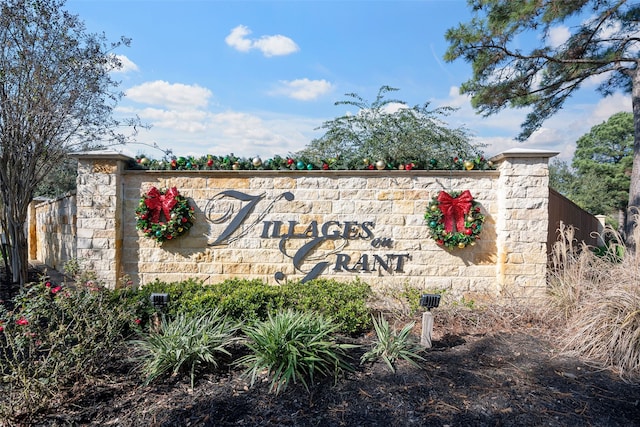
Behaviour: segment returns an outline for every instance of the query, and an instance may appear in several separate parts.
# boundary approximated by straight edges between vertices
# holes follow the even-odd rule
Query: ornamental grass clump
[[[231,356],[229,348],[240,339],[235,335],[240,327],[239,323],[228,320],[226,316],[222,316],[217,309],[203,315],[196,316],[185,314],[179,314],[173,321],[163,317],[157,331],[150,331],[145,337],[131,342],[141,354],[139,358],[146,385],[169,372],[173,375],[188,372],[192,389],[197,371],[208,367],[216,369],[222,358]]]
[[[288,310],[273,315],[269,314],[268,319],[245,327],[244,331],[248,339],[246,344],[251,353],[240,358],[237,363],[246,367],[245,375],[250,377],[252,386],[260,374],[266,371],[267,376],[271,378],[270,391],[277,394],[287,388],[290,383],[302,383],[308,392],[309,384],[313,384],[316,378],[332,376],[336,379],[346,371],[352,371],[353,367],[348,363],[347,350],[356,346],[337,342],[332,336],[338,328],[330,319],[313,312],[299,312]]]
[[[588,358],[602,366],[616,370],[623,379],[640,379],[640,253],[627,251],[623,253],[620,249],[621,238],[611,229],[605,229],[607,244],[604,256],[602,250],[595,252],[585,245],[577,245],[573,240],[573,229],[569,227],[561,227],[561,238],[554,248],[554,264],[549,286],[551,299],[567,319],[567,326],[562,333],[562,340],[567,350]],[[640,229],[636,226],[634,233],[634,240],[640,243]]]
[[[425,360],[419,354],[425,349],[415,342],[411,335],[411,331],[415,325],[415,322],[411,322],[405,325],[399,332],[391,328],[387,320],[381,314],[378,319],[372,317],[376,338],[370,350],[363,354],[361,358],[361,364],[380,360],[384,361],[390,370],[395,373],[397,362],[401,359],[405,360],[417,367],[421,366],[416,362]]]

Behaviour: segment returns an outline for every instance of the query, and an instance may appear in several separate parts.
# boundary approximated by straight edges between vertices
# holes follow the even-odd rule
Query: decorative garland
[[[248,158],[231,155],[219,156],[209,155],[197,157],[190,156],[184,157],[173,157],[160,160],[151,159],[143,155],[139,155],[130,165],[131,168],[154,170],[282,170],[306,171],[317,170],[403,170],[407,171],[416,170],[494,170],[494,164],[480,155],[466,159],[456,156],[443,159],[412,159],[400,160],[378,159],[348,159],[337,157],[313,161],[305,157],[279,156],[263,160],[259,157]]]
[[[176,187],[173,187],[167,190],[159,190],[153,186],[145,195],[143,195],[136,210],[136,229],[142,231],[145,236],[154,239],[158,242],[161,243],[167,240],[171,240],[185,233],[192,227],[194,219],[194,208],[190,207],[187,199],[180,195]]]
[[[480,212],[480,208],[473,198],[468,189],[462,192],[453,192],[449,194],[443,191],[433,198],[427,209],[425,216],[432,237],[438,245],[451,249],[464,247],[475,244],[475,240],[479,238],[485,218]]]

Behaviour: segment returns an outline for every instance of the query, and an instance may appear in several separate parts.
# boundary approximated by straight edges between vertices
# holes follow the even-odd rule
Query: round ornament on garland
[[[449,193],[442,191],[430,203],[425,214],[425,219],[430,229],[430,234],[439,246],[444,246],[450,249],[461,248],[474,245],[482,230],[485,216],[481,214],[479,205],[474,199],[469,190]]]
[[[136,229],[141,231],[145,236],[153,239],[160,243],[168,240],[172,240],[187,232],[193,226],[194,216],[194,209],[189,204],[188,200],[180,194],[175,186],[167,190],[160,190],[153,186],[147,193],[143,195],[136,210]]]

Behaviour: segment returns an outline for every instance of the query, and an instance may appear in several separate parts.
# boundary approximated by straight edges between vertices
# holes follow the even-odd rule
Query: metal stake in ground
[[[432,346],[433,315],[431,309],[439,306],[441,296],[438,294],[422,294],[420,300],[420,306],[428,308],[426,309],[428,310],[423,313],[422,322],[421,345],[427,348],[431,348]]]

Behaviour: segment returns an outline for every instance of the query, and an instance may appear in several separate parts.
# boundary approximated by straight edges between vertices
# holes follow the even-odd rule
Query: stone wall
[[[422,289],[447,289],[458,295],[482,293],[523,296],[540,295],[546,287],[546,245],[548,221],[548,159],[556,153],[526,150],[512,150],[495,157],[496,171],[146,171],[125,169],[127,157],[107,152],[85,153],[79,156],[77,255],[110,286],[115,286],[119,278],[126,275],[142,285],[157,278],[170,282],[194,277],[212,284],[231,277],[258,278],[270,283],[304,279],[314,276],[350,281],[359,278],[377,288],[402,289],[405,285]],[[475,246],[451,250],[440,247],[430,238],[424,215],[429,201],[441,191],[470,190],[487,218],[480,239]],[[194,227],[177,239],[160,244],[135,230],[135,211],[141,196],[154,186],[160,188],[177,187],[195,208],[196,216]]]
[[[42,261],[49,266],[62,271],[65,262],[76,257],[76,239],[77,235],[76,206],[76,194],[71,194],[52,200],[35,200],[30,207],[29,230],[29,258]]]

